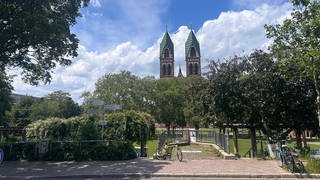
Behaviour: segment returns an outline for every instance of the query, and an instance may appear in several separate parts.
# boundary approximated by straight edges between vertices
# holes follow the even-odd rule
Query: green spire
[[[185,44],[185,53],[186,57],[188,55],[190,50],[191,50],[191,47],[194,47],[196,51],[200,54],[200,48],[199,43],[193,32],[193,30],[191,30],[189,34],[188,38]]]
[[[168,48],[169,49],[169,53],[173,54],[174,50],[174,47],[171,39],[168,32],[166,31],[162,40],[160,44],[160,57],[163,52],[164,52],[165,48]]]

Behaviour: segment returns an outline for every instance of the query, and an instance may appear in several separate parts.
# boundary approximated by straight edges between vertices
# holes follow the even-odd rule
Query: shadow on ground
[[[156,173],[171,162],[150,160],[148,159],[139,158],[134,160],[122,161],[94,161],[78,162],[74,161],[64,162],[29,162],[25,161],[23,162],[17,161],[5,162],[0,168],[0,177],[4,178],[17,177],[29,178],[38,177],[44,177],[48,178],[53,177],[80,177],[84,178],[89,177],[114,177],[125,178],[127,174],[131,176],[135,173],[137,177],[146,177],[151,174]]]

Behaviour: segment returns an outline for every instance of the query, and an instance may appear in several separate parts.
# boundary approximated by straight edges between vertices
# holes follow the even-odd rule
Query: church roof
[[[185,53],[186,57],[188,55],[190,50],[191,50],[191,46],[192,48],[193,46],[200,55],[200,48],[199,43],[196,37],[193,32],[193,30],[191,30],[188,37],[186,42],[185,45]]]
[[[183,76],[180,65],[179,66],[179,70],[178,77],[183,77]]]
[[[174,47],[171,39],[168,32],[166,31],[162,40],[160,44],[160,57],[166,47],[168,47],[170,53],[173,54],[174,54]]]

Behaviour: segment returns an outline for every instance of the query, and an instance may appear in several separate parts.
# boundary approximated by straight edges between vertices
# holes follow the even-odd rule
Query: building
[[[200,46],[198,41],[193,31],[194,30],[191,30],[188,37],[186,42],[185,43],[185,52],[186,72],[186,76],[188,77],[193,75],[197,75],[200,76],[201,74]],[[172,41],[168,32],[166,31],[160,44],[160,78],[163,78],[174,77],[174,45]],[[178,77],[182,77],[183,76],[181,71],[180,64],[179,67],[179,72]]]

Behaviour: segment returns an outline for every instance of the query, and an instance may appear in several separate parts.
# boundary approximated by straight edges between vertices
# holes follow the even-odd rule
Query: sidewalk
[[[292,174],[279,167],[276,161],[268,161],[251,159],[231,160],[187,160],[182,162],[176,161],[164,161],[145,159],[133,159],[135,160],[123,161],[105,161],[83,162],[5,162],[0,168],[0,178],[24,178],[28,179],[33,178],[52,178],[57,177],[62,178],[78,178],[83,177],[87,178],[110,177],[226,177],[230,178],[234,177],[253,178],[290,178],[301,177],[301,175]],[[315,177],[320,178],[317,174],[310,176],[302,176],[305,177]]]

